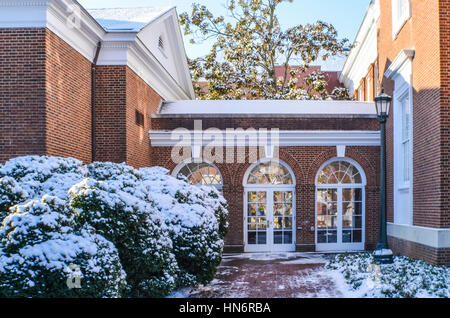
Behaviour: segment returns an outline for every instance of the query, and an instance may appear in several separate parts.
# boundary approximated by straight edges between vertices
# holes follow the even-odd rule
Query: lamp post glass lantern
[[[379,240],[374,255],[375,261],[380,264],[388,264],[393,262],[393,256],[392,251],[388,248],[387,235],[386,199],[386,122],[389,115],[389,111],[392,103],[392,98],[388,95],[384,93],[384,89],[383,88],[381,94],[375,98],[375,103],[378,119],[380,122],[381,137],[380,160],[380,221]]]

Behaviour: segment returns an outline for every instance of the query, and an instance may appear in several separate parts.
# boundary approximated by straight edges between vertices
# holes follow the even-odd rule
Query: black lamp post
[[[388,264],[393,262],[393,256],[392,251],[388,248],[387,235],[386,201],[386,122],[388,117],[392,99],[390,96],[384,93],[384,89],[383,88],[381,94],[375,98],[375,102],[378,119],[381,127],[381,147],[380,154],[381,158],[380,165],[380,231],[379,240],[374,255],[375,261],[380,264]]]

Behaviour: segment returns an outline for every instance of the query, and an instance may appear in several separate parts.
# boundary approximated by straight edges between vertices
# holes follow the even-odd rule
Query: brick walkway
[[[324,267],[329,255],[305,253],[287,253],[283,254],[251,254],[225,255],[216,277],[209,285],[201,287],[191,293],[191,297],[196,298],[292,298],[325,297],[343,297],[329,272]]]

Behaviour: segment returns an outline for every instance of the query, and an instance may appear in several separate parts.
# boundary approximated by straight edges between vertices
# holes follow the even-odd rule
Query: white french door
[[[364,214],[364,188],[359,186],[345,185],[327,185],[317,187],[316,192],[316,251],[353,251],[364,250],[364,231],[365,225]]]
[[[245,252],[286,252],[295,251],[295,190],[291,187],[276,187],[274,188],[250,188],[245,190],[245,211],[244,215],[245,233]]]

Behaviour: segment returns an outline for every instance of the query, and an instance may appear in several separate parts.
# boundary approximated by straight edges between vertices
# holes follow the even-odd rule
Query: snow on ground
[[[396,258],[393,265],[382,266],[379,277],[378,268],[372,261],[369,253],[340,254],[335,260],[336,254],[304,253],[246,253],[244,254],[226,254],[214,280],[206,286],[201,286],[195,289],[178,291],[170,297],[175,298],[322,298],[407,297],[446,297],[450,294],[448,277],[450,269],[428,265],[423,262],[400,257]],[[406,271],[406,277],[402,276]]]

